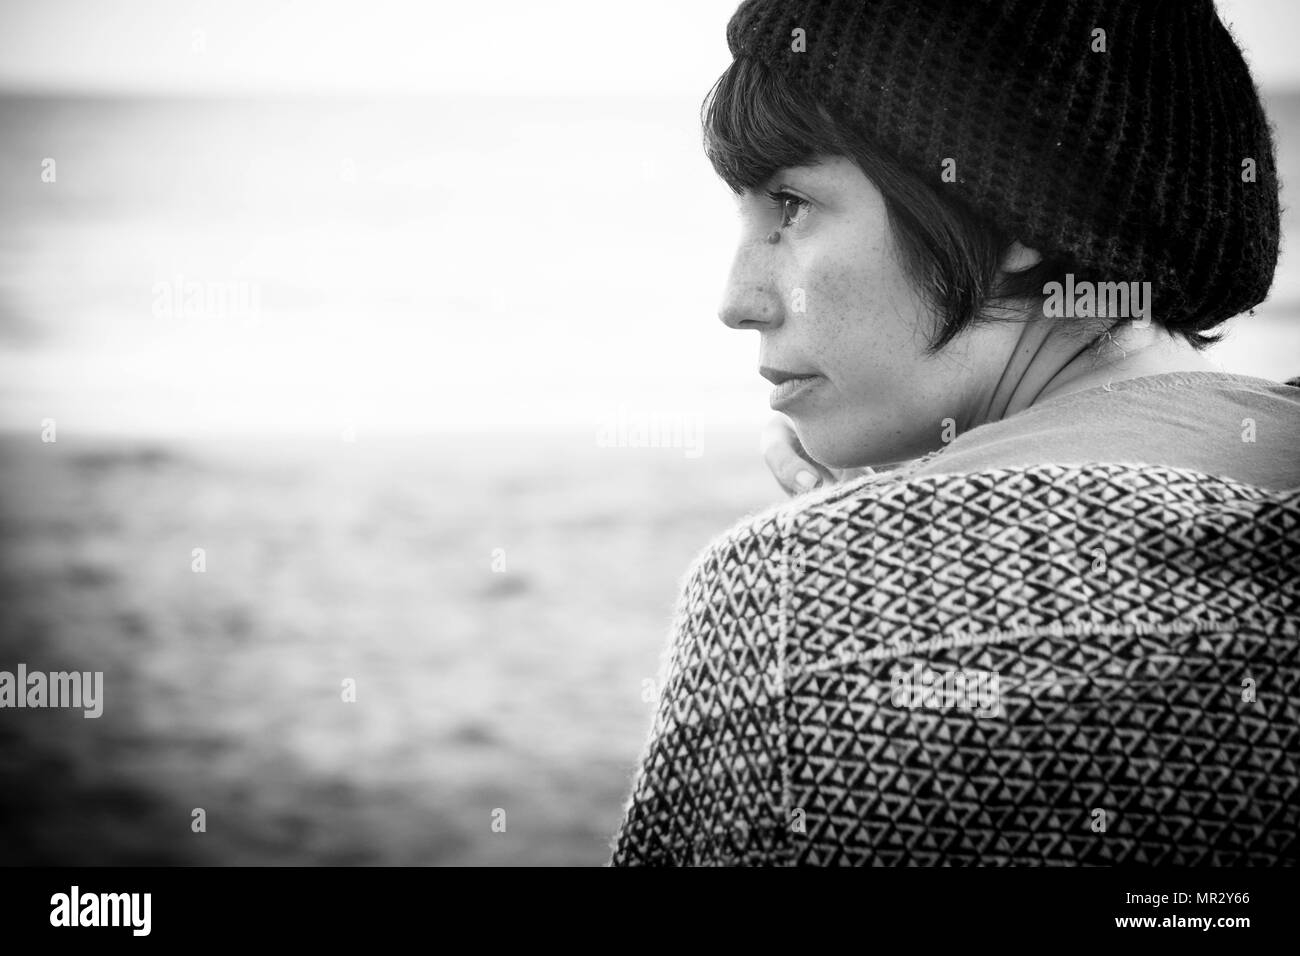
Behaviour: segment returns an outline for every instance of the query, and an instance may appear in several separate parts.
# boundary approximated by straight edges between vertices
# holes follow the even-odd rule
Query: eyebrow
[[[812,171],[821,168],[825,163],[820,160],[812,159],[807,162],[798,164],[781,167],[773,171],[773,176],[781,173],[785,173],[801,171]]]
[[[821,166],[821,162],[809,161],[811,162],[794,165],[784,166],[775,169],[753,188],[758,189],[764,189],[771,188],[774,182],[778,183],[785,176],[802,173],[811,173]]]

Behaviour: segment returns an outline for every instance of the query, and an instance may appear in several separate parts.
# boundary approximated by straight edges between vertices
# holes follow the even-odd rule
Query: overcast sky
[[[253,91],[483,93],[497,95],[678,95],[698,98],[728,58],[723,30],[737,0],[655,0],[649,4],[613,0],[495,0],[485,4],[383,0],[36,0],[0,3],[0,87],[67,91],[205,93]],[[1296,55],[1300,0],[1219,0],[1219,9],[1244,47],[1260,82],[1266,86],[1300,86],[1300,58]]]
[[[414,111],[398,100],[364,101],[86,103],[72,97],[33,109],[9,100],[0,148],[0,203],[12,241],[0,245],[0,423],[25,427],[53,416],[75,428],[177,432],[291,427],[330,430],[355,420],[361,430],[467,427],[496,422],[589,422],[609,409],[669,410],[758,426],[769,416],[756,336],[739,337],[715,316],[735,240],[735,208],[699,149],[698,101],[730,60],[723,31],[737,0],[494,0],[490,3],[400,3],[393,0],[0,0],[0,89],[108,94],[443,93]],[[1221,6],[1264,85],[1300,87],[1295,28],[1300,0],[1236,0]],[[1282,317],[1242,324],[1217,352],[1227,370],[1276,378],[1294,376],[1295,334],[1289,311],[1300,298],[1300,273],[1283,267],[1273,293]],[[158,315],[158,284],[165,289],[256,287],[260,304],[256,323],[217,307],[196,316]],[[58,157],[57,189],[43,180],[44,157]],[[1288,147],[1294,123],[1279,130],[1281,150]],[[492,95],[465,110],[463,94]],[[526,95],[584,97],[533,103]]]

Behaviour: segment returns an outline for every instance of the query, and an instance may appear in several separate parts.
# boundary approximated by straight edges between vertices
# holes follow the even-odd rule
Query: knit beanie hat
[[[744,0],[727,25],[731,54],[755,58],[806,91],[917,173],[1043,255],[1066,254],[1100,281],[1151,281],[1154,321],[1201,332],[1261,302],[1269,291],[1279,252],[1279,198],[1272,139],[1260,101],[1241,52],[1207,0]]]

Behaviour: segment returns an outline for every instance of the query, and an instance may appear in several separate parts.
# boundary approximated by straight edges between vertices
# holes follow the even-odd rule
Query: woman
[[[705,101],[705,152],[738,199],[742,229],[720,315],[728,327],[759,331],[761,369],[781,418],[768,432],[768,462],[789,491],[823,488],[738,523],[697,557],[686,581],[660,677],[661,699],[613,848],[613,863],[1296,863],[1300,740],[1300,388],[1218,371],[1205,354],[1228,320],[1266,298],[1278,256],[1278,187],[1268,126],[1243,58],[1208,0],[1155,4],[1132,0],[866,0],[818,3],[747,0],[727,25],[734,60]]]

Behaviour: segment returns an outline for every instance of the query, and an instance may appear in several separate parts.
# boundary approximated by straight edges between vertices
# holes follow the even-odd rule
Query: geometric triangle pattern
[[[919,478],[866,477],[750,515],[706,546],[686,574],[660,668],[661,695],[611,850],[611,865],[1295,865],[1300,850],[1300,490],[1273,491],[1184,469],[1123,464],[1034,466]],[[921,692],[924,681],[949,693]]]

